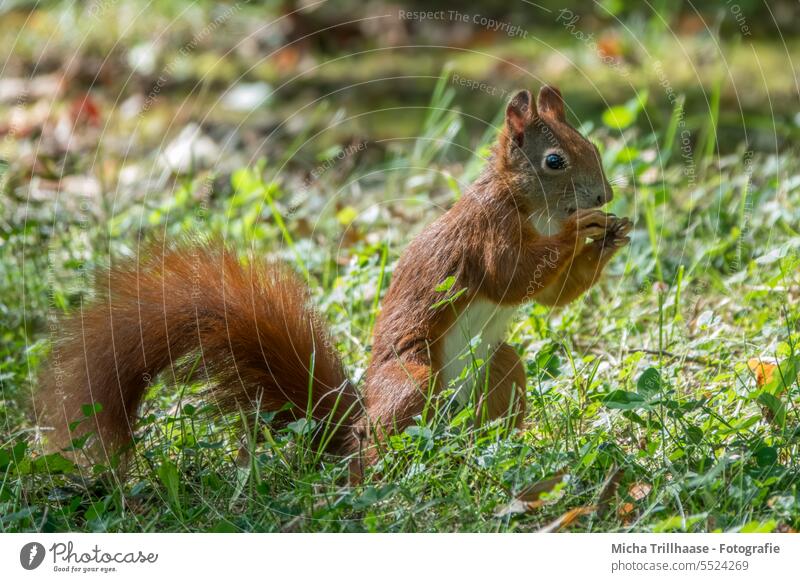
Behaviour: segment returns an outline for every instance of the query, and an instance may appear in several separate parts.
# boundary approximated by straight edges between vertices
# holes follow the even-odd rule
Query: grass
[[[788,531],[800,528],[799,472],[800,414],[798,299],[800,280],[800,159],[792,147],[768,154],[733,145],[721,153],[714,133],[721,114],[721,83],[712,86],[712,109],[684,117],[684,97],[669,106],[673,117],[663,126],[644,130],[644,121],[662,114],[652,103],[628,102],[630,121],[586,124],[617,187],[610,211],[636,220],[632,243],[613,261],[601,283],[569,307],[553,310],[534,304],[523,307],[508,336],[527,366],[528,430],[512,434],[502,421],[477,428],[470,410],[449,410],[450,391],[430,398],[424,417],[390,441],[391,449],[362,487],[346,488],[347,463],[317,455],[305,447],[311,425],[300,421],[278,430],[267,412],[251,427],[236,415],[210,421],[196,384],[171,393],[155,380],[137,429],[137,453],[122,479],[103,467],[77,467],[60,455],[42,456],[27,403],[50,346],[49,326],[56,314],[75,309],[87,295],[91,270],[113,257],[131,255],[142,238],[158,234],[171,238],[193,233],[220,234],[243,252],[283,259],[304,274],[354,379],[361,380],[368,361],[371,330],[398,256],[410,238],[453,202],[480,165],[493,131],[460,114],[445,74],[429,92],[433,97],[416,139],[366,141],[366,148],[339,158],[336,149],[319,151],[309,164],[327,168],[320,179],[302,181],[303,171],[286,163],[286,152],[302,151],[306,137],[296,139],[284,153],[229,171],[199,170],[162,187],[161,195],[129,200],[106,186],[96,215],[70,200],[4,198],[0,274],[3,320],[0,366],[0,531],[539,531],[559,519],[573,531]],[[336,115],[321,102],[314,114],[327,121]],[[688,150],[682,146],[682,129],[694,136]],[[21,178],[8,170],[10,193]],[[465,373],[475,373],[468,354]],[[767,361],[766,370],[748,361]]]

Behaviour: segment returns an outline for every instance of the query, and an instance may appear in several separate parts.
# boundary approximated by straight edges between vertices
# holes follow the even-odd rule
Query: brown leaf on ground
[[[761,387],[767,384],[772,380],[773,374],[778,367],[776,363],[759,358],[753,358],[747,361],[750,370],[755,374],[757,387]]]
[[[652,487],[650,484],[642,482],[634,482],[629,488],[628,493],[630,497],[636,501],[639,501],[647,497],[652,489]]]
[[[633,482],[628,488],[628,496],[635,502],[623,502],[617,509],[617,516],[624,525],[629,525],[633,520],[636,514],[636,507],[635,503],[644,499],[648,496],[652,489],[652,485],[644,482]]]
[[[102,123],[101,111],[100,104],[88,93],[81,98],[77,98],[72,101],[70,105],[70,114],[71,120],[74,126],[85,124],[96,127],[100,127]]]
[[[522,501],[531,502],[539,500],[542,494],[552,491],[556,486],[564,481],[566,474],[567,473],[563,470],[557,473],[552,477],[542,480],[524,488],[516,494],[516,498]]]
[[[604,515],[607,510],[611,500],[616,494],[618,489],[620,480],[624,473],[624,472],[621,468],[614,466],[609,472],[600,490],[597,503],[597,511],[599,516]]]
[[[273,56],[273,61],[278,71],[285,73],[295,71],[301,59],[302,55],[296,46],[287,46],[278,50]]]
[[[545,500],[538,500],[531,502],[527,502],[517,499],[513,499],[512,501],[498,509],[493,515],[498,518],[516,514],[531,512],[545,505]]]
[[[582,506],[569,510],[557,519],[540,529],[538,533],[547,533],[559,531],[561,529],[568,528],[577,520],[581,517],[595,512],[597,508],[596,506]]]
[[[621,520],[624,525],[630,524],[634,515],[635,509],[635,505],[630,502],[626,502],[618,507],[617,512],[617,517]]]
[[[563,482],[566,476],[566,472],[562,470],[552,477],[537,482],[520,490],[514,497],[512,501],[505,505],[495,512],[495,517],[503,517],[509,515],[533,511],[547,504],[548,500],[541,499],[542,494],[551,492],[558,485]]]
[[[773,379],[775,373],[779,368],[778,363],[773,359],[766,359],[760,358],[752,358],[747,362],[749,368],[755,375],[757,388],[761,388],[770,383]],[[772,423],[775,419],[775,414],[768,406],[761,406],[763,416],[768,422]],[[772,395],[778,398],[785,392],[785,385]]]
[[[597,46],[597,50],[601,57],[608,59],[620,59],[623,55],[623,46],[620,37],[615,34],[604,34],[598,41]]]

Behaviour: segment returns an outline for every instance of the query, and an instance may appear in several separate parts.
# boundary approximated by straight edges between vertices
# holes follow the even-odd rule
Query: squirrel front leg
[[[517,304],[530,300],[554,285],[565,271],[584,250],[586,246],[585,240],[603,238],[613,217],[599,210],[588,210],[578,209],[565,223],[561,231],[553,236],[531,237],[507,246],[498,254],[488,260],[487,272],[480,284],[481,291],[488,298],[496,303]]]
[[[633,226],[632,222],[627,218],[613,218],[610,222],[604,236],[585,246],[582,251],[574,256],[569,265],[565,267],[551,285],[543,289],[534,296],[534,300],[544,305],[553,306],[562,306],[569,303],[581,295],[595,284],[606,265],[618,250],[630,242],[628,235]]]

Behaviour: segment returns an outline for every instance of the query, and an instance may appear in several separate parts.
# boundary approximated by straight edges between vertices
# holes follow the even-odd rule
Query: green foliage
[[[797,288],[800,283],[800,163],[794,150],[760,153],[717,138],[724,115],[726,85],[716,76],[709,83],[709,102],[699,113],[689,91],[664,106],[660,89],[642,81],[635,92],[596,106],[588,129],[617,192],[609,210],[637,222],[631,242],[610,265],[600,284],[580,300],[558,311],[534,304],[522,308],[509,337],[527,367],[528,428],[515,434],[504,419],[480,426],[473,408],[454,409],[451,390],[433,397],[411,427],[389,439],[389,449],[359,487],[344,487],[349,461],[316,455],[308,443],[318,427],[306,417],[279,428],[275,411],[264,412],[252,423],[235,415],[219,418],[202,398],[203,385],[186,384],[171,394],[154,378],[136,429],[136,451],[122,479],[108,466],[85,467],[81,455],[91,436],[77,438],[64,452],[43,455],[28,400],[50,346],[55,318],[91,298],[89,273],[116,257],[131,256],[147,237],[220,236],[242,251],[243,260],[284,260],[304,276],[356,383],[363,380],[374,322],[400,252],[410,239],[458,197],[483,164],[502,117],[502,102],[491,100],[489,122],[469,123],[471,101],[452,85],[449,68],[426,84],[414,141],[369,141],[364,158],[354,155],[330,168],[320,180],[307,182],[307,166],[336,156],[325,142],[310,154],[304,146],[318,125],[335,126],[343,117],[326,103],[307,110],[308,124],[252,164],[246,157],[233,168],[190,172],[143,198],[115,199],[113,185],[105,185],[96,214],[82,215],[52,204],[2,197],[0,204],[9,216],[24,207],[26,220],[3,220],[0,250],[0,292],[4,322],[0,337],[0,531],[535,531],[574,507],[593,505],[607,492],[607,510],[582,517],[574,527],[580,531],[770,531],[800,528],[800,409]],[[555,475],[563,476],[534,511],[502,512],[518,492]],[[774,358],[780,365],[762,385],[746,363],[753,357]],[[447,308],[463,291],[443,272],[436,308]],[[632,3],[618,0],[601,4],[613,14],[634,11]],[[464,374],[481,374],[479,363],[466,356]],[[91,37],[93,51],[106,55],[104,40]],[[666,42],[655,19],[646,31]],[[81,423],[101,410],[87,405]],[[193,54],[187,66],[197,68],[202,55]],[[779,130],[788,136],[797,131],[788,123]],[[604,492],[610,475],[617,487]]]
[[[175,531],[303,530],[316,531],[483,531],[536,529],[572,507],[594,503],[609,470],[619,466],[624,473],[611,506],[628,503],[627,488],[640,481],[653,488],[626,516],[614,511],[581,519],[579,528],[587,531],[632,530],[658,531],[753,530],[797,527],[800,514],[797,493],[798,411],[796,314],[777,293],[763,294],[751,291],[756,285],[787,288],[797,275],[793,247],[760,264],[755,259],[771,254],[754,244],[754,256],[732,273],[728,267],[680,270],[680,265],[692,265],[721,243],[695,214],[692,241],[680,236],[686,222],[660,223],[661,245],[679,244],[684,249],[681,263],[665,261],[665,286],[649,286],[656,274],[644,233],[637,231],[632,245],[611,268],[605,283],[556,317],[532,304],[510,337],[528,363],[529,430],[514,435],[500,422],[476,429],[473,410],[450,411],[446,393],[431,402],[425,417],[390,441],[390,452],[374,468],[381,476],[353,489],[341,488],[348,464],[303,453],[313,423],[303,418],[280,430],[272,426],[274,415],[263,414],[252,438],[240,445],[237,419],[209,420],[196,394],[201,387],[186,387],[183,407],[174,408],[175,396],[155,389],[137,432],[139,453],[125,481],[108,480],[105,467],[86,472],[61,455],[40,456],[25,432],[26,420],[9,418],[19,428],[0,451],[2,530]],[[363,292],[392,267],[383,247],[360,241],[350,248],[351,261],[332,276],[323,254],[307,260],[316,295],[338,338],[357,335],[339,345],[355,370],[363,366],[377,299]],[[229,222],[246,221],[268,189],[276,202],[263,225],[263,248],[285,249],[299,217],[292,215],[280,226],[273,215],[285,195],[250,171],[236,174],[232,197],[224,202]],[[514,491],[563,470],[571,476],[537,511],[495,516]],[[769,382],[759,387],[743,363],[755,353],[774,354],[782,362]],[[766,240],[767,227],[753,214],[748,241]],[[755,174],[753,195],[767,198],[775,186]],[[316,226],[332,234],[344,225],[333,215]],[[735,328],[748,336],[748,346],[733,345],[726,339]],[[672,189],[670,213],[680,216],[682,193]],[[6,370],[27,365],[24,352],[7,359]],[[640,346],[658,345],[659,339],[666,355],[659,356],[635,350]],[[436,289],[446,297],[454,293],[454,281],[445,278]],[[233,453],[244,445],[250,462],[242,469]],[[724,310],[710,307],[722,296],[737,297]],[[629,147],[646,152],[646,140],[629,139]],[[277,253],[292,262],[296,255],[289,249]],[[722,171],[736,172],[740,166],[727,163]],[[697,313],[698,299],[710,306]],[[782,240],[772,240],[773,248],[784,248]],[[86,418],[98,411],[86,406]],[[171,220],[181,220],[173,207]]]

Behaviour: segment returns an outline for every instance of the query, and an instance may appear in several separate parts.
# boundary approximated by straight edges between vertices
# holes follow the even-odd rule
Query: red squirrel
[[[399,259],[374,330],[372,356],[362,394],[351,382],[322,322],[309,303],[308,290],[287,267],[251,259],[245,264],[221,244],[189,242],[149,247],[136,259],[113,265],[97,277],[97,298],[64,322],[34,403],[40,426],[53,428],[45,436],[53,447],[65,447],[79,435],[92,431],[91,450],[104,459],[131,441],[141,400],[151,381],[160,373],[169,384],[196,377],[208,386],[208,395],[219,411],[278,411],[278,423],[307,415],[328,429],[315,443],[333,454],[346,455],[368,464],[376,462],[386,435],[404,430],[423,409],[430,392],[454,386],[458,402],[468,402],[472,390],[485,418],[509,417],[516,427],[524,426],[526,377],[521,360],[503,338],[516,307],[531,300],[547,305],[565,305],[593,286],[611,257],[628,242],[632,223],[597,209],[613,198],[597,148],[566,121],[563,98],[557,88],[544,86],[535,102],[527,89],[516,93],[507,105],[504,124],[485,169],[452,208],[418,234]],[[476,388],[473,373],[461,380],[468,345],[483,363],[481,384]],[[78,423],[86,404],[100,403],[96,412]]]

